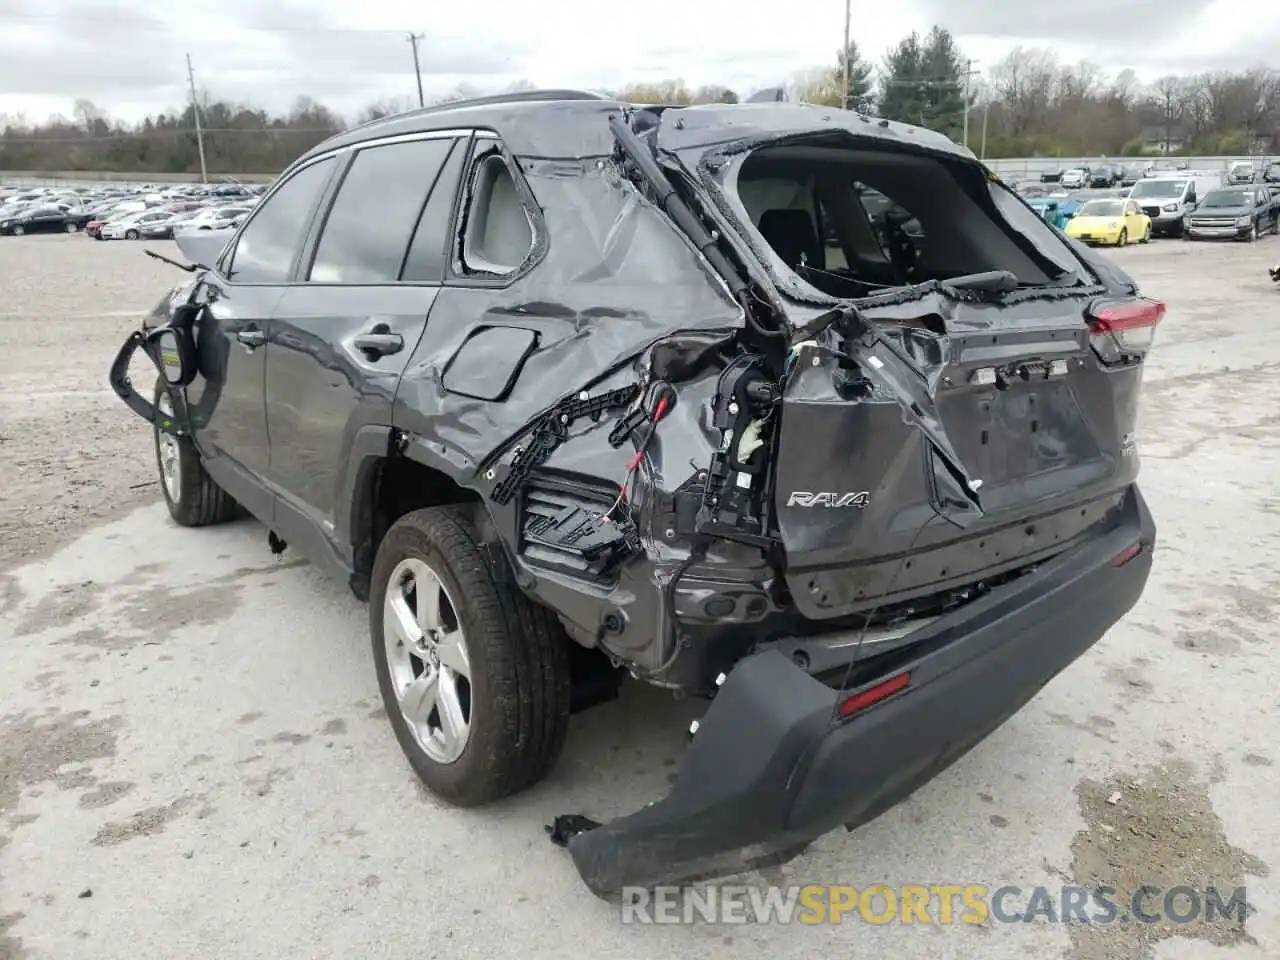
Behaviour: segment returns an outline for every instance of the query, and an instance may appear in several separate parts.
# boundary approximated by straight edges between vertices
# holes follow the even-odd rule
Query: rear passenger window
[[[501,153],[494,147],[481,156],[474,168],[468,197],[462,253],[463,271],[468,274],[507,275],[520,267],[532,252],[534,237],[533,226],[517,190],[514,178]]]
[[[326,185],[333,169],[333,158],[325,158],[302,169],[292,176],[266,199],[240,235],[231,256],[227,273],[228,279],[248,283],[283,283],[288,281],[293,261],[300,247],[314,207]]]
[[[425,139],[358,150],[344,178],[326,220],[308,277],[311,282],[357,284],[393,283],[398,280],[410,240],[431,191],[456,141],[452,139]]]
[[[422,211],[401,275],[402,281],[437,282],[443,280],[448,254],[451,248],[450,233],[454,204],[467,152],[464,144],[459,144],[450,154]]]

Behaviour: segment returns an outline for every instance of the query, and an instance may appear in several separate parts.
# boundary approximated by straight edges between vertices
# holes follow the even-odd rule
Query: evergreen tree
[[[865,113],[870,112],[873,103],[872,88],[872,66],[861,56],[856,42],[851,40],[847,50],[839,50],[835,78],[836,89],[843,91],[844,78],[846,59],[849,64],[849,79],[848,96],[843,105],[844,109],[855,110]]]
[[[959,135],[963,122],[965,60],[949,31],[936,26],[924,38],[913,32],[889,52],[882,68],[880,111],[883,117],[929,128],[954,137]]]
[[[960,138],[965,107],[964,94],[964,73],[968,66],[951,33],[935,25],[925,39],[921,52],[921,73],[926,85],[923,89],[923,124],[954,139]]]
[[[888,52],[881,69],[879,113],[887,119],[915,124],[922,124],[922,103],[920,99],[923,51],[919,35],[913,31]]]

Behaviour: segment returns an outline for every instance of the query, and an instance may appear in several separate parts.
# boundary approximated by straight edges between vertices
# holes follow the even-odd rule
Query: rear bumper
[[[1096,643],[1138,600],[1149,577],[1155,536],[1154,523],[1135,485],[1127,493],[1116,528],[919,630],[917,641],[887,673],[911,672],[910,687],[843,723],[828,723],[840,693],[812,678],[776,650],[747,656],[732,670],[702,721],[670,795],[657,803],[573,837],[567,844],[582,878],[597,896],[612,897],[628,886],[650,887],[739,872],[768,855],[789,852],[843,824],[851,829],[878,816],[945,769],[1014,714],[1050,680]],[[1119,567],[1115,558],[1137,542],[1143,549]]]

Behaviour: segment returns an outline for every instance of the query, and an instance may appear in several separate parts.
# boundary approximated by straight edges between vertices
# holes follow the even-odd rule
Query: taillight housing
[[[1139,362],[1152,347],[1157,326],[1166,314],[1166,306],[1162,301],[1146,298],[1137,298],[1132,300],[1095,302],[1087,313],[1091,345],[1103,363],[1111,365]]]

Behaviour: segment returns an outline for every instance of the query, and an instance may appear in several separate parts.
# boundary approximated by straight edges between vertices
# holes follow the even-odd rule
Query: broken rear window
[[[1010,271],[1022,285],[1035,286],[1073,280],[1081,267],[1063,241],[1032,211],[1000,184],[989,184],[977,169],[930,157],[826,145],[791,144],[756,149],[741,162],[735,181],[726,185],[737,197],[756,231],[780,261],[826,295],[843,298],[865,296],[885,288],[999,270]]]

